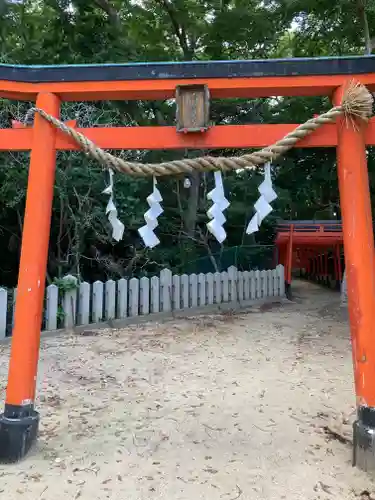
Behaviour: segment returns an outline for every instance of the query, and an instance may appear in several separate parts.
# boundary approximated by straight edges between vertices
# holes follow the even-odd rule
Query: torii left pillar
[[[52,207],[55,175],[56,151],[55,146],[56,130],[40,116],[36,114],[33,129],[33,140],[31,153],[20,263],[14,324],[5,407],[4,412],[0,417],[0,460],[7,462],[15,462],[24,457],[36,439],[39,422],[39,416],[34,407],[42,316]],[[40,93],[35,105],[58,118],[60,106],[59,100],[55,95],[48,93]]]

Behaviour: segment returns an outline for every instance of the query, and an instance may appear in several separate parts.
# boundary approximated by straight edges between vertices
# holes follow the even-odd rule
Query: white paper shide
[[[259,226],[267,215],[273,210],[270,204],[273,201],[277,198],[277,195],[273,188],[272,184],[271,175],[271,168],[269,163],[265,165],[264,172],[264,178],[263,182],[259,186],[258,190],[261,195],[257,201],[254,206],[256,212],[250,221],[247,227],[246,232],[247,234],[251,234],[259,230]]]
[[[208,217],[211,219],[207,224],[208,231],[216,238],[219,243],[222,243],[226,238],[226,232],[223,226],[226,221],[223,211],[229,207],[230,203],[225,197],[223,185],[222,175],[220,171],[214,172],[215,187],[207,195],[207,199],[213,202],[213,204],[207,212]]]
[[[160,204],[162,201],[162,197],[159,190],[156,188],[157,182],[155,178],[153,180],[153,191],[147,198],[147,202],[150,208],[148,209],[144,215],[144,217],[146,224],[139,229],[137,229],[146,247],[151,248],[157,246],[160,242],[154,231],[158,224],[157,218],[163,213],[163,209]]]
[[[112,236],[116,241],[120,241],[122,239],[124,232],[124,224],[118,219],[117,215],[118,213],[115,205],[113,199],[113,177],[114,173],[112,169],[109,169],[109,183],[108,187],[104,189],[102,193],[110,196],[106,209],[106,214],[108,215],[108,219],[112,227]]]

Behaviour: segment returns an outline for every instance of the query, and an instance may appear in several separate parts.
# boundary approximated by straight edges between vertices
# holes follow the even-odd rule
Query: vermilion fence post
[[[338,279],[341,283],[342,277],[342,272],[341,259],[340,244],[336,245],[337,266],[338,274]]]
[[[293,240],[294,226],[292,223],[289,228],[289,239],[287,247],[287,251],[286,260],[287,264],[286,269],[286,277],[285,288],[287,297],[291,297],[291,283],[292,277],[293,255]]]
[[[17,461],[25,455],[36,438],[39,420],[39,416],[34,407],[41,325],[49,240],[51,215],[54,187],[56,154],[55,147],[56,130],[37,114],[33,129],[33,140],[31,153],[22,243],[12,344],[4,414],[0,417],[0,458],[6,461]],[[60,101],[55,95],[48,93],[40,93],[35,104],[50,114],[59,117]]]
[[[338,269],[337,260],[336,245],[333,249],[332,254],[334,270],[334,278],[337,282],[338,280]]]
[[[323,274],[326,280],[328,276],[328,250],[326,249],[325,248],[323,257],[324,261],[324,267]]]
[[[311,268],[311,251],[312,250],[308,249],[306,251],[306,260],[307,274],[308,278],[310,278]]]

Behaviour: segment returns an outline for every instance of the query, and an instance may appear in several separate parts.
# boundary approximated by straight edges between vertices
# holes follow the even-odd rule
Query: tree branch
[[[102,9],[107,15],[109,20],[112,25],[113,26],[117,28],[117,29],[121,27],[121,22],[120,17],[118,12],[115,8],[109,1],[110,0],[94,0],[96,5]]]
[[[170,2],[169,0],[156,0],[165,10],[168,14],[173,28],[176,36],[178,39],[179,43],[184,55],[184,59],[188,60],[192,60],[192,52],[188,44],[185,28],[178,22],[177,18],[177,14],[176,10]]]
[[[370,36],[369,26],[368,21],[366,9],[366,0],[358,0],[357,7],[358,5],[358,11],[361,18],[362,23],[363,27],[363,33],[365,41],[365,55],[369,55],[372,54],[373,46],[373,42]]]

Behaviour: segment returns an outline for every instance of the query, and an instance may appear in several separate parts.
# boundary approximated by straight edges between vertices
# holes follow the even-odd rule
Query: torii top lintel
[[[76,100],[137,99],[166,99],[174,96],[176,85],[183,83],[208,83],[212,97],[247,97],[329,95],[346,80],[352,77],[364,83],[371,91],[375,91],[375,56],[350,56],[352,57],[305,58],[234,61],[207,61],[142,63],[45,66],[26,66],[0,65],[0,96],[21,100],[33,100],[40,91],[56,92],[62,100],[72,101]]]
[[[18,100],[36,101],[37,96],[46,92],[54,94],[62,101],[119,100],[161,100],[175,97],[177,85],[206,84],[212,98],[250,98],[274,96],[303,96],[324,95],[331,96],[336,89],[352,79],[360,80],[370,91],[375,92],[375,56],[357,56],[359,57],[278,59],[272,60],[175,62],[46,66],[26,66],[0,65],[0,97]],[[77,129],[103,149],[197,149],[265,147],[277,141],[296,128],[298,124],[248,124],[211,126],[204,134],[181,134],[172,126],[132,127],[98,127]],[[0,151],[22,151],[31,149],[33,138],[32,128],[0,129]],[[335,124],[326,124],[298,143],[298,147],[337,147],[337,128]],[[56,140],[56,150],[76,150],[80,147],[74,141],[58,130]],[[375,146],[375,118],[369,122],[366,132],[366,144]]]

